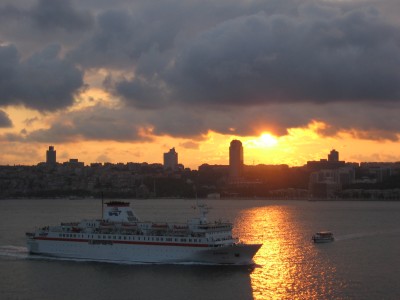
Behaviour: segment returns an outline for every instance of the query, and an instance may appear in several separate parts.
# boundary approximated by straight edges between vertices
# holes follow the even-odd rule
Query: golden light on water
[[[268,206],[254,208],[243,212],[237,221],[237,228],[246,228],[244,232],[237,232],[245,243],[262,243],[263,245],[254,258],[256,266],[250,275],[254,299],[320,299],[321,295],[329,295],[333,280],[331,276],[335,276],[335,269],[329,261],[320,261],[318,250],[311,242],[309,237],[304,235],[301,228],[297,226],[295,218],[292,211],[283,206]]]

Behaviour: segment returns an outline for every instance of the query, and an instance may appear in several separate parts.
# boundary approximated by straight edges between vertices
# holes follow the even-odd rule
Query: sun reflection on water
[[[240,236],[242,241],[248,243],[262,243],[263,245],[254,258],[256,267],[250,275],[254,299],[318,299],[331,295],[333,291],[332,283],[335,275],[335,269],[329,261],[329,257],[324,258],[315,246],[310,242],[310,238],[305,236],[293,211],[283,206],[268,206],[253,208],[242,212],[236,221],[239,232],[234,233]]]

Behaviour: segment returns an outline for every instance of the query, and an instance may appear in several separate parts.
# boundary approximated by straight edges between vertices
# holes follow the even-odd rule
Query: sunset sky
[[[99,0],[1,0],[0,10],[0,165],[35,164],[45,160],[45,152],[49,145],[54,145],[59,163],[75,157],[87,164],[94,162],[162,162],[162,154],[174,146],[179,154],[179,162],[194,169],[203,163],[227,165],[229,143],[233,138],[243,141],[245,164],[287,164],[295,166],[323,158],[334,148],[339,151],[341,160],[356,162],[367,161],[400,161],[400,0],[223,0],[217,1],[201,0],[115,0],[111,1]]]

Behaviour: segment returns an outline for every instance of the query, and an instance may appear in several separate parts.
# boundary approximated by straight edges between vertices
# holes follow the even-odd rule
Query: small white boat
[[[323,232],[319,232],[315,233],[312,237],[313,242],[314,240],[314,243],[325,243],[334,241],[334,237],[332,232],[326,231],[321,231]]]

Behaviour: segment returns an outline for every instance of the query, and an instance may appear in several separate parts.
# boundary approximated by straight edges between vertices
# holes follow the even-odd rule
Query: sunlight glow
[[[261,144],[267,147],[272,147],[278,144],[278,139],[270,134],[268,133],[263,133],[260,137]]]
[[[301,223],[294,211],[285,206],[267,205],[242,211],[240,215],[234,222],[238,225],[234,230],[234,234],[239,235],[242,241],[246,243],[262,243],[263,245],[254,258],[257,267],[250,273],[254,299],[319,299],[328,294],[337,278],[335,269],[327,259],[322,261],[319,258],[318,249],[311,243],[308,235],[304,233],[304,228],[296,226]],[[313,278],[318,273],[320,284],[316,285]],[[321,267],[328,272],[320,274]],[[242,232],[240,228],[247,228]]]

